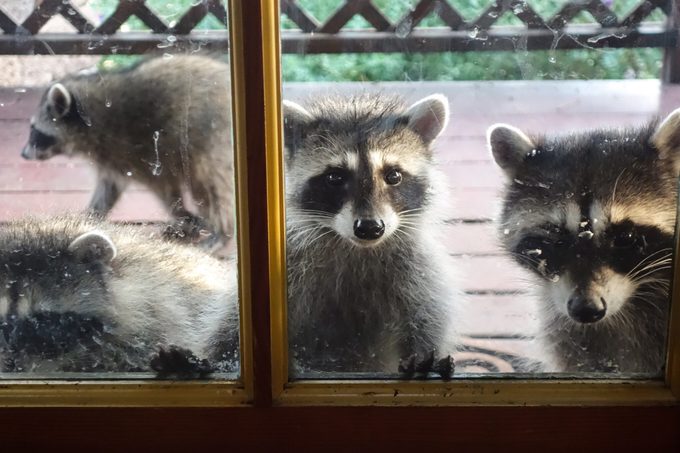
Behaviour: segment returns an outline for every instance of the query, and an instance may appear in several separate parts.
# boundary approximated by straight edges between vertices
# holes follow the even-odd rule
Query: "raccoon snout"
[[[569,300],[567,304],[568,313],[571,318],[582,323],[593,323],[599,321],[605,316],[607,307],[606,301],[602,298],[598,301],[593,300],[580,294],[574,294]]]
[[[37,152],[36,147],[30,144],[26,144],[23,148],[21,152],[22,159],[23,158],[27,160],[32,160],[37,159]]]
[[[364,219],[359,219],[354,222],[354,235],[360,239],[367,240],[374,240],[380,238],[384,234],[385,230],[385,225],[382,220]]]

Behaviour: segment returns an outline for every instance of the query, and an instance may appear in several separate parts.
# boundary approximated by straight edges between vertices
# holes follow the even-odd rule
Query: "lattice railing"
[[[503,50],[575,49],[585,47],[660,47],[666,49],[665,78],[680,81],[680,58],[677,51],[679,15],[675,0],[643,0],[624,17],[618,17],[607,5],[607,0],[568,0],[552,17],[544,18],[533,9],[530,0],[494,0],[479,17],[467,21],[455,7],[457,0],[421,0],[399,20],[392,21],[370,0],[346,0],[326,21],[320,22],[294,0],[281,0],[281,11],[299,29],[282,31],[282,52],[287,53],[427,52]],[[116,9],[99,23],[92,23],[68,0],[45,0],[19,25],[0,9],[0,54],[128,54],[143,53],[157,48],[178,47],[227,48],[225,0],[202,0],[187,9],[175,23],[168,24],[142,0],[119,0]],[[76,29],[75,33],[49,33],[40,31],[54,15],[60,15]],[[221,30],[195,30],[196,26],[208,15],[212,15],[225,27]],[[132,17],[138,18],[151,32],[121,31],[121,26]],[[496,26],[500,18],[509,13],[522,22],[521,26]],[[419,27],[423,20],[432,14],[437,16],[446,27]],[[356,16],[362,17],[372,27],[363,29],[347,28],[348,22]],[[590,24],[570,24],[581,12],[588,12],[596,21]],[[645,21],[657,8],[667,17],[663,23],[650,23]]]

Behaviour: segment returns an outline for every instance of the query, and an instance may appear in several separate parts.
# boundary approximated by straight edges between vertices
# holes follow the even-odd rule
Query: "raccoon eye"
[[[627,231],[623,231],[616,235],[613,241],[613,246],[617,248],[623,248],[632,246],[636,243],[637,237],[633,230],[629,230]]]
[[[328,185],[333,186],[340,186],[344,184],[345,182],[345,176],[340,172],[336,171],[332,171],[325,174],[325,180]]]
[[[400,171],[396,169],[392,169],[386,173],[385,178],[384,178],[387,184],[391,185],[395,185],[399,184],[402,180],[402,175]]]

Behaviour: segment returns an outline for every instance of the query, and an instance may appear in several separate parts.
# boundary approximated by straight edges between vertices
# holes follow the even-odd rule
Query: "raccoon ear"
[[[48,111],[53,118],[59,119],[64,117],[70,111],[72,102],[72,96],[66,87],[60,83],[56,83],[50,87],[47,93],[47,107]]]
[[[109,263],[116,257],[117,250],[113,242],[107,234],[98,230],[94,230],[81,235],[71,242],[68,248],[69,252],[73,253],[75,257],[78,261],[83,263],[96,262]]]
[[[435,94],[426,97],[415,103],[408,108],[406,114],[408,118],[408,127],[418,134],[422,138],[424,142],[428,144],[438,137],[447,125],[449,116],[448,100],[443,94]]]
[[[288,100],[282,100],[283,111],[284,133],[284,145],[287,149],[291,150],[295,148],[295,144],[300,141],[304,133],[305,126],[309,124],[313,119],[313,116],[303,107],[299,104]]]
[[[496,163],[508,174],[512,174],[523,161],[526,155],[532,151],[535,147],[533,141],[525,134],[520,130],[512,126],[505,124],[494,124],[487,131],[487,145],[491,152]]]
[[[662,158],[669,159],[673,164],[676,175],[680,175],[680,108],[674,111],[665,118],[656,129],[652,137],[652,142],[659,151]]]

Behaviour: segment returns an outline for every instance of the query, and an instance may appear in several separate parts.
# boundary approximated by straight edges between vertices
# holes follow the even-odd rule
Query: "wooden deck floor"
[[[468,310],[463,329],[469,345],[477,349],[477,356],[486,349],[533,357],[540,357],[532,342],[517,337],[533,335],[537,327],[534,306],[525,274],[506,258],[497,246],[491,221],[496,209],[502,178],[486,149],[484,135],[488,126],[497,122],[509,123],[528,131],[558,133],[587,128],[638,124],[657,114],[665,114],[680,106],[680,87],[661,86],[658,81],[533,82],[430,82],[363,84],[359,83],[309,84],[290,84],[284,87],[285,98],[302,100],[316,92],[346,93],[369,90],[400,93],[411,101],[432,93],[444,93],[450,100],[452,118],[447,129],[437,144],[437,156],[447,176],[455,202],[449,217],[446,246],[459,265],[462,287],[468,297]],[[57,158],[41,163],[23,161],[18,154],[28,135],[29,118],[40,96],[40,90],[0,89],[0,221],[31,214],[44,214],[83,209],[88,200],[95,180],[92,170],[87,161]],[[115,220],[157,220],[167,218],[157,199],[139,187],[131,186],[111,215]],[[509,363],[492,354],[486,357],[488,368],[511,372]],[[472,366],[466,370],[473,372],[476,368]]]

